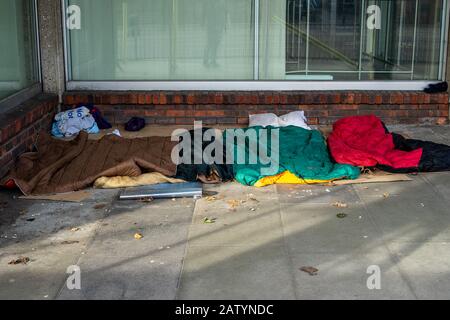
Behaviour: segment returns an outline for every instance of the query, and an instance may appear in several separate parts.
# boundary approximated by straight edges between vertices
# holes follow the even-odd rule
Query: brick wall
[[[0,115],[0,179],[4,176],[12,166],[19,155],[25,152],[32,150],[37,137],[37,133],[41,130],[50,130],[52,121],[58,107],[58,97],[53,95],[41,94],[27,101],[21,105],[12,109],[9,111]]]
[[[206,124],[248,124],[248,114],[271,112],[281,114],[297,110],[305,110],[310,124],[330,124],[342,117],[352,115],[374,114],[380,117],[387,123],[404,123],[408,124],[421,123],[444,124],[448,122],[449,114],[448,93],[430,95],[420,92],[371,91],[343,92],[214,92],[99,92],[67,92],[64,96],[64,102],[69,108],[81,103],[94,103],[104,114],[109,121],[118,124],[124,123],[134,116],[144,117],[149,124],[192,124],[194,120],[202,120]]]

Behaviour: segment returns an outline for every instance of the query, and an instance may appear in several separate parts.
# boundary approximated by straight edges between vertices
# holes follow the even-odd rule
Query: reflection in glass
[[[90,0],[71,0],[67,3],[80,6],[82,14],[82,29],[69,31],[71,57],[71,75],[73,80],[253,80],[254,34],[252,0]]]
[[[444,11],[444,0],[198,0],[67,0],[67,4],[80,6],[82,14],[82,29],[68,31],[70,58],[70,76],[72,80],[284,80],[334,80],[338,81],[381,80],[436,80],[442,78]],[[368,29],[367,22],[371,15],[368,11],[369,6],[378,6],[381,29]]]
[[[394,1],[376,0],[287,0],[286,27],[287,36],[286,49],[286,74],[289,79],[358,80],[435,80],[441,78],[439,61],[441,56],[442,40],[443,1],[439,0],[398,0]],[[367,9],[374,5],[379,8],[381,29],[371,29],[366,26],[370,14]]]
[[[35,29],[33,9],[33,1],[29,0],[0,0],[0,49],[0,88],[0,100],[9,96],[38,82],[38,72],[35,35]]]

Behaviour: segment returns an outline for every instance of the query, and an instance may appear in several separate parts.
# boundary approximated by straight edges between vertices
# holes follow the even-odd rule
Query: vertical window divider
[[[34,33],[36,45],[36,59],[35,63],[38,65],[36,65],[38,80],[38,81],[42,86],[42,78],[41,61],[40,42],[39,21],[38,7],[37,0],[32,1],[33,9],[33,13],[34,26],[35,30]]]
[[[305,62],[305,73],[307,77],[309,73],[309,65],[310,41],[310,0],[308,0],[307,3],[307,25],[306,44],[306,52],[305,57],[306,55]]]
[[[404,19],[405,9],[405,1],[403,0],[401,2],[399,29],[399,36],[397,52],[397,63],[400,68],[401,64],[401,55],[402,49],[401,44],[402,46],[403,30]]]
[[[445,0],[442,1],[443,10],[441,26],[441,42],[440,40],[441,49],[439,61],[439,80],[446,80],[446,73],[444,69],[448,63],[447,59],[448,41],[449,16],[449,9],[448,2]]]
[[[254,0],[254,38],[255,36],[254,43],[254,81],[259,80],[259,69],[260,47],[259,49],[260,44],[259,40],[260,32],[259,34],[260,20],[260,0]]]
[[[416,54],[416,49],[417,33],[418,15],[418,8],[419,0],[416,0],[415,5],[415,14],[414,31],[413,42],[412,61],[411,76],[411,80],[414,80],[415,60]]]
[[[361,7],[361,12],[360,39],[359,61],[358,79],[361,80],[362,76],[362,56],[363,50],[364,30],[365,4],[365,0],[362,0]]]
[[[65,75],[66,85],[72,79],[71,68],[71,62],[69,40],[69,36],[66,23],[67,19],[67,9],[68,5],[67,0],[61,0],[61,23],[63,38],[64,61]]]

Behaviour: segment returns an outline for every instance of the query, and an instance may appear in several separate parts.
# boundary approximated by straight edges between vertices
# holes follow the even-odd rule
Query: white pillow
[[[272,113],[268,113],[264,114],[259,114],[251,115],[249,116],[250,122],[249,127],[254,127],[259,126],[266,127],[268,126],[279,127],[279,120],[278,116]]]
[[[305,115],[304,111],[295,111],[279,117],[279,122],[281,127],[290,126],[295,126],[303,128],[308,130],[312,130],[311,129],[307,124],[307,119]]]
[[[304,111],[295,111],[279,117],[272,113],[262,114],[250,115],[250,127],[260,126],[265,127],[269,126],[278,127],[295,126],[303,128],[307,130],[312,130],[307,124],[307,120]]]

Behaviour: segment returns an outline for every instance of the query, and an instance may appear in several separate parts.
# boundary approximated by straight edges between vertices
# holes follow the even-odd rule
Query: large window
[[[66,0],[70,21],[66,36],[69,60],[68,71],[70,81],[119,81],[234,80],[242,81],[265,80],[326,80],[349,81],[388,80],[438,80],[442,78],[447,10],[444,0],[94,0]]]
[[[0,101],[39,82],[36,39],[36,30],[34,0],[1,0],[0,3],[0,93]]]

